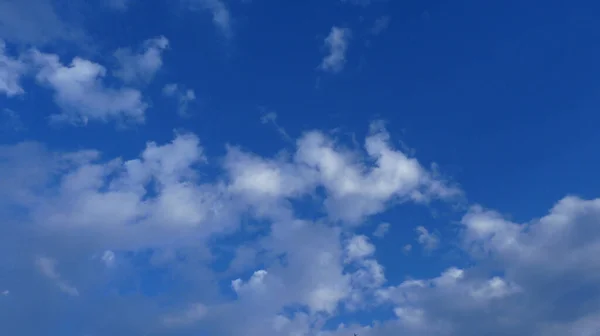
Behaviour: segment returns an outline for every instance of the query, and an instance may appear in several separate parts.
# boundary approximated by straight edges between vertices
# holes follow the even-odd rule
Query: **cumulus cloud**
[[[346,246],[347,259],[350,261],[359,260],[372,255],[375,251],[375,245],[371,244],[367,236],[361,235],[353,236],[349,241]]]
[[[389,142],[389,134],[377,123],[372,123],[370,134],[365,140],[364,148],[367,155],[340,146],[320,132],[307,132],[298,140],[295,154],[290,158],[265,159],[230,148],[226,157],[225,166],[232,181],[231,187],[237,192],[247,196],[249,200],[280,199],[295,199],[319,186],[327,189],[327,196],[324,203],[331,218],[353,224],[357,224],[365,217],[382,211],[388,202],[398,202],[411,200],[415,202],[426,202],[432,198],[448,199],[458,195],[460,191],[440,180],[435,179],[416,159],[410,158],[403,153],[390,147]],[[366,160],[373,160],[376,164],[366,169],[363,163]]]
[[[121,87],[115,88],[107,84],[104,80],[107,74],[106,68],[99,64],[76,56],[67,66],[60,62],[58,55],[43,53],[34,49],[29,56],[37,71],[36,78],[37,82],[52,89],[56,103],[62,108],[63,114],[53,116],[54,120],[78,123],[86,123],[91,120],[106,121],[113,119],[136,122],[143,122],[147,104],[143,102],[141,92],[135,89],[127,87]]]
[[[321,70],[334,73],[340,72],[344,68],[346,61],[346,54],[351,34],[350,29],[338,27],[334,26],[324,41],[324,44],[328,53],[323,59],[320,65]]]
[[[363,150],[342,146],[337,140],[318,131],[307,132],[298,139],[293,152],[269,158],[229,145],[223,159],[207,158],[196,134],[176,133],[172,142],[147,144],[136,157],[106,159],[97,151],[56,152],[32,142],[0,148],[0,219],[0,271],[7,274],[5,288],[11,288],[11,304],[31,291],[31,295],[16,308],[42,316],[35,326],[54,332],[56,325],[78,319],[72,330],[80,334],[96,332],[173,334],[280,335],[398,335],[595,335],[600,315],[600,265],[596,256],[600,253],[600,201],[566,197],[541,218],[515,224],[496,211],[473,205],[460,220],[459,246],[468,257],[468,266],[450,266],[434,277],[389,281],[372,240],[354,230],[354,226],[400,202],[422,203],[435,198],[450,200],[458,192],[414,159],[391,147],[388,133],[378,125],[366,136]],[[222,274],[211,268],[216,240],[233,237],[233,247],[242,239],[246,247],[236,252],[253,255]],[[24,330],[35,335],[34,329],[0,304],[0,321],[7,330]],[[384,321],[352,323],[353,313],[386,311]],[[208,162],[216,162],[223,173],[210,179],[203,172]],[[151,271],[155,277],[149,285],[140,275]],[[246,221],[254,231],[242,233]],[[198,250],[199,246],[209,250],[208,257]],[[417,232],[430,238],[431,233],[424,229]],[[100,262],[90,262],[90,256],[100,256]],[[307,215],[307,205],[317,210]],[[29,261],[15,268],[15,261]]]
[[[122,79],[126,83],[147,83],[154,77],[156,73],[163,65],[162,54],[169,46],[169,41],[164,36],[161,36],[144,41],[141,50],[133,50],[130,48],[119,48],[114,54],[120,66],[114,72],[115,76]]]

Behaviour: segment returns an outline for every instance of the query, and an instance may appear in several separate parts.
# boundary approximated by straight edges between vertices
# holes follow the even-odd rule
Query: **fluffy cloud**
[[[152,79],[156,73],[163,65],[162,54],[169,46],[169,41],[163,35],[162,36],[147,40],[143,43],[141,50],[135,51],[129,48],[119,48],[114,54],[119,64],[119,68],[114,71],[115,76],[122,79],[126,83],[146,83]]]
[[[426,202],[432,198],[448,199],[460,194],[460,191],[435,178],[414,159],[408,157],[403,153],[390,147],[388,134],[379,123],[372,123],[370,134],[365,140],[366,157],[361,153],[340,146],[320,132],[307,132],[297,142],[297,149],[293,156],[274,159],[265,159],[244,153],[235,148],[230,148],[224,164],[232,181],[231,188],[237,192],[247,196],[249,200],[266,200],[295,199],[308,192],[313,193],[317,187],[324,187],[328,193],[324,203],[328,213],[332,219],[357,224],[365,217],[382,211],[388,202],[398,202],[410,200],[417,202]],[[370,168],[364,165],[365,160],[373,160],[376,164]]]
[[[150,142],[136,158],[103,158],[98,151],[53,152],[35,142],[0,147],[0,216],[6,224],[0,227],[0,271],[14,269],[0,286],[11,292],[0,304],[0,322],[8,329],[36,333],[14,313],[22,310],[46,316],[36,324],[50,330],[70,315],[83,322],[72,327],[79,332],[148,332],[187,335],[202,331],[230,335],[343,335],[354,332],[364,335],[496,335],[517,334],[540,335],[595,335],[600,309],[600,265],[596,257],[600,252],[600,201],[567,197],[556,204],[547,215],[524,224],[512,223],[497,212],[474,205],[461,219],[459,244],[469,259],[469,266],[451,266],[436,277],[389,283],[372,241],[349,226],[386,210],[395,201],[421,203],[434,198],[447,199],[459,193],[412,159],[390,146],[386,131],[376,124],[365,139],[364,152],[344,147],[321,132],[311,130],[298,139],[293,153],[267,158],[230,145],[223,160],[209,161],[196,135],[177,132],[171,142],[160,144]],[[209,268],[216,255],[200,251],[220,246],[214,240],[233,235],[243,235],[245,247],[236,250],[239,255],[251,255],[223,274]],[[387,311],[392,317],[378,322],[332,326],[329,322],[373,309]],[[163,275],[150,284],[140,284],[154,291],[167,290],[164,294],[129,294],[130,282],[149,270]],[[209,179],[202,172],[207,162],[222,162],[223,175]],[[302,218],[307,212],[298,210],[308,196],[320,217]],[[61,317],[51,312],[57,309],[72,314]],[[11,312],[4,303],[15,304]],[[324,209],[317,208],[324,198]]]
[[[98,63],[76,57],[67,65],[62,65],[58,55],[43,53],[34,49],[29,56],[33,64],[37,69],[36,79],[39,83],[52,89],[55,93],[55,101],[63,110],[62,114],[53,116],[55,120],[64,120],[77,123],[81,122],[86,123],[90,120],[96,120],[105,121],[113,119],[137,122],[143,122],[147,104],[143,102],[141,92],[135,89],[127,87],[114,88],[103,81],[107,73],[106,68]]]
[[[350,28],[342,28],[334,26],[324,41],[324,44],[328,52],[328,53],[323,59],[320,65],[320,69],[327,72],[332,72],[334,73],[339,72],[344,68],[346,61],[346,54],[351,34]]]

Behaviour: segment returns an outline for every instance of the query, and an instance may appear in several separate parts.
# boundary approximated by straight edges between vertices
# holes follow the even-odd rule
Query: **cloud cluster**
[[[295,153],[272,158],[259,156],[236,147],[228,147],[220,177],[208,179],[200,172],[208,161],[196,135],[176,132],[174,140],[165,144],[149,143],[136,159],[102,159],[99,152],[91,150],[66,153],[50,152],[40,144],[26,143],[0,148],[2,188],[0,213],[6,216],[17,213],[27,228],[6,226],[2,229],[13,235],[35,234],[36,239],[57,238],[70,254],[45,241],[30,257],[40,274],[59,291],[83,301],[118,278],[116,272],[133,272],[126,252],[152,249],[152,268],[169,266],[174,277],[202,283],[203,276],[187,266],[190,258],[196,258],[209,269],[209,258],[188,249],[203,246],[210,247],[215,237],[226,237],[246,229],[239,222],[246,215],[255,219],[254,233],[247,235],[240,253],[253,255],[225,274],[226,291],[196,287],[172,307],[149,306],[140,316],[156,316],[150,327],[165,333],[205,330],[235,335],[254,333],[269,335],[311,334],[318,335],[342,335],[353,331],[366,335],[390,335],[400,332],[409,335],[444,335],[507,334],[558,335],[598,330],[595,322],[600,310],[600,271],[596,256],[600,251],[600,201],[568,197],[560,201],[546,216],[525,224],[511,223],[496,212],[474,205],[462,218],[460,245],[476,266],[449,268],[433,279],[409,279],[398,284],[388,284],[383,266],[376,260],[376,248],[367,236],[352,233],[354,226],[398,201],[422,203],[433,198],[450,199],[460,192],[437,178],[415,160],[390,146],[388,133],[376,123],[364,143],[364,152],[342,146],[336,140],[318,131],[307,132],[296,141]],[[336,328],[324,327],[336,315],[386,308],[396,317],[368,325],[340,325]],[[323,217],[316,220],[303,218],[295,203],[308,196],[316,207],[323,200]],[[100,265],[111,272],[108,283],[89,280],[89,274],[102,275]],[[139,328],[136,318],[126,314],[127,320],[119,320],[119,328]],[[422,227],[419,242],[431,247],[432,235]],[[76,256],[99,254],[99,265],[91,268],[89,259]],[[11,298],[23,295],[22,288],[13,284]],[[55,305],[73,305],[64,298],[54,297]],[[121,302],[115,293],[105,307]],[[238,316],[246,316],[242,322],[230,323]],[[257,225],[266,220],[266,232]],[[62,263],[59,258],[68,258],[71,263]],[[67,265],[89,265],[79,269]],[[141,298],[132,301],[131,306],[140,303]],[[57,270],[59,261],[64,273]]]
[[[374,290],[385,281],[382,267],[373,257],[374,247],[364,235],[346,239],[343,227],[327,224],[334,222],[360,224],[361,219],[383,209],[388,202],[421,201],[434,197],[446,198],[454,194],[453,189],[435,178],[414,159],[409,158],[389,145],[387,131],[374,126],[365,141],[365,152],[343,147],[322,132],[310,131],[298,139],[296,151],[292,157],[265,158],[230,146],[223,161],[223,178],[204,180],[200,172],[207,161],[197,135],[178,132],[172,142],[160,145],[150,142],[137,158],[125,160],[120,158],[102,160],[100,152],[92,150],[54,154],[35,142],[0,148],[3,165],[0,170],[5,178],[2,213],[9,213],[15,209],[26,209],[23,221],[39,235],[69,241],[70,237],[85,238],[85,252],[100,255],[99,262],[112,269],[118,269],[120,254],[112,251],[141,251],[145,249],[170,249],[175,251],[210,242],[211,237],[227,235],[239,230],[239,220],[246,214],[269,221],[269,233],[257,236],[250,250],[257,249],[266,268],[254,270],[252,276],[233,279],[231,285],[240,303],[221,302],[204,313],[199,302],[189,302],[178,312],[167,313],[161,321],[172,327],[190,323],[201,318],[217,321],[259,302],[263,305],[260,310],[252,309],[257,319],[275,318],[282,324],[281,308],[303,306],[307,319],[331,317],[343,305],[350,309],[362,307],[367,297],[374,297]],[[43,257],[36,262],[43,275],[55,282],[62,291],[89,296],[89,287],[72,284],[67,275],[57,273],[55,259]],[[315,222],[297,217],[293,202],[309,196],[316,205],[324,197],[326,217]],[[19,168],[26,162],[31,162],[26,170]],[[318,188],[324,188],[325,195],[317,193]],[[256,267],[251,263],[244,268]]]

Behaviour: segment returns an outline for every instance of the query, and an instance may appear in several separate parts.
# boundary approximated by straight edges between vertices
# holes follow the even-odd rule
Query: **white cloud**
[[[115,254],[113,251],[107,250],[102,254],[101,260],[107,267],[111,267],[114,265],[115,261]]]
[[[47,165],[48,169],[40,183],[47,177],[57,181],[56,189],[52,191],[53,197],[44,200],[43,184],[38,185],[35,179],[29,178],[38,192],[20,192],[28,197],[5,196],[13,203],[22,201],[31,206],[32,220],[48,230],[62,232],[66,230],[73,234],[91,232],[103,244],[110,244],[102,250],[127,249],[157,244],[161,246],[161,239],[170,236],[184,240],[197,239],[214,231],[226,230],[229,211],[222,211],[219,185],[197,183],[196,171],[191,167],[202,164],[205,159],[197,137],[189,134],[178,134],[172,142],[160,146],[150,142],[138,158],[125,161],[118,159],[101,162],[97,152],[87,151],[57,155],[53,155],[50,162],[43,163],[44,153],[37,154],[40,161],[33,165]],[[20,166],[25,161],[19,157],[27,153],[20,153],[12,159]],[[193,236],[185,236],[185,232],[195,232]],[[10,174],[23,174],[19,169]]]
[[[47,54],[34,50],[30,55],[32,62],[38,70],[36,80],[41,84],[52,88],[55,93],[55,101],[63,110],[62,114],[53,116],[55,120],[86,123],[91,120],[107,121],[111,119],[139,122],[143,122],[147,104],[143,102],[141,92],[128,87],[114,88],[104,83],[103,80],[107,72],[106,68],[99,64],[81,58],[75,57],[69,65],[63,65],[60,61],[58,56],[53,54]]]
[[[327,197],[324,203],[329,215],[334,219],[357,224],[365,217],[382,211],[388,202],[411,200],[417,202],[425,202],[432,198],[450,198],[460,193],[457,189],[447,186],[443,181],[437,180],[414,159],[408,158],[405,154],[390,147],[388,142],[389,134],[377,123],[373,123],[369,137],[365,141],[366,157],[361,153],[343,148],[320,132],[306,132],[296,143],[296,151],[292,158],[263,159],[243,152],[235,148],[230,148],[225,160],[225,166],[232,181],[231,187],[234,191],[247,196],[249,201],[272,199],[294,199],[313,191],[321,185],[327,191]],[[364,164],[368,159],[375,162],[374,166],[366,168]]]
[[[147,83],[154,77],[156,73],[163,66],[162,56],[163,52],[169,47],[169,41],[163,35],[155,38],[149,39],[144,42],[141,50],[135,51],[129,48],[119,48],[114,54],[120,66],[114,72],[115,76],[122,79],[126,83]]]
[[[174,83],[164,85],[162,93],[168,97],[172,97],[176,99],[178,103],[178,114],[181,116],[187,116],[190,103],[194,102],[196,99],[196,95],[193,89],[188,89],[186,90],[179,87],[179,85]]]
[[[382,238],[388,233],[390,228],[390,224],[388,223],[380,223],[377,227],[375,231],[373,232],[373,236],[381,239]]]
[[[6,296],[10,295],[10,291],[9,290],[5,290],[1,292],[2,296]]]
[[[436,249],[439,245],[440,241],[439,237],[435,234],[429,232],[424,226],[419,226],[414,230],[418,233],[417,240],[423,247],[427,251],[431,251]]]
[[[365,336],[418,335],[595,335],[600,314],[600,228],[600,200],[584,200],[570,196],[557,203],[546,216],[521,224],[511,222],[497,212],[474,205],[460,221],[460,245],[469,258],[469,267],[450,267],[433,278],[410,278],[389,284],[382,264],[376,259],[374,242],[338,222],[385,212],[393,198],[420,202],[433,197],[447,197],[456,193],[420,165],[389,145],[388,136],[381,128],[373,128],[365,140],[365,153],[345,148],[319,131],[306,132],[298,141],[294,153],[268,158],[230,146],[223,161],[224,176],[208,179],[203,169],[208,161],[196,135],[180,133],[168,144],[149,143],[138,157],[104,159],[97,151],[51,152],[40,145],[28,143],[0,148],[0,217],[7,224],[0,226],[0,268],[14,269],[22,285],[7,271],[6,287],[20,295],[32,294],[19,309],[51,318],[35,322],[42,328],[57,325],[53,311],[75,311],[64,296],[44,295],[44,286],[34,286],[22,267],[11,267],[14,258],[33,255],[39,250],[50,251],[56,259],[41,257],[36,259],[37,270],[67,294],[81,293],[75,313],[88,332],[106,331],[106,324],[123,333],[257,335],[346,335],[354,332]],[[170,292],[145,299],[141,293],[116,296],[121,283],[137,285],[146,269],[123,261],[114,272],[89,261],[89,255],[102,255],[114,261],[113,251],[142,252],[163,248],[175,252],[156,269],[167,272],[166,281],[158,275],[153,286]],[[242,219],[265,226],[265,231],[248,233],[247,247],[256,252],[237,273],[215,274],[205,267],[215,261],[212,255],[205,259],[187,249],[214,246],[210,243],[235,232],[234,245],[247,233],[240,231]],[[389,320],[359,324],[343,324],[331,329],[332,321],[345,320],[346,313],[360,313],[372,309],[387,312]],[[301,219],[305,214],[293,201],[311,197],[315,207],[322,203],[315,189],[320,188],[325,200],[324,217]],[[0,315],[3,327],[17,329],[12,311]],[[224,294],[206,283],[231,285]],[[7,216],[11,211],[19,214],[18,221]],[[24,228],[36,232],[30,236],[24,234]],[[200,281],[207,275],[218,277]],[[101,293],[101,298],[86,293]]]
[[[5,41],[0,40],[0,93],[3,93],[9,97],[23,94],[24,91],[20,84],[20,80],[26,69],[25,65],[21,60],[12,57],[7,54]]]
[[[50,279],[54,281],[61,291],[71,296],[79,296],[79,293],[77,289],[69,284],[61,278],[60,274],[56,270],[57,261],[51,258],[45,257],[38,257],[35,262],[36,266],[43,275]]]
[[[347,261],[353,261],[363,259],[372,255],[375,251],[375,247],[369,240],[367,236],[361,235],[356,235],[351,238],[348,242],[346,246]]]
[[[320,65],[320,69],[327,72],[332,72],[334,73],[339,72],[344,68],[346,61],[346,54],[351,34],[350,29],[333,26],[329,34],[325,39],[324,43],[328,53],[322,61]]]

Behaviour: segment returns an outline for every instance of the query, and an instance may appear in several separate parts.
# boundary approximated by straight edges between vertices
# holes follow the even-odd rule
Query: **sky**
[[[130,335],[392,336],[449,336],[492,335],[600,336],[600,158],[597,153],[600,97],[600,4],[592,1],[366,0],[273,1],[269,0],[0,0],[0,331],[15,336],[59,335],[72,336]]]

